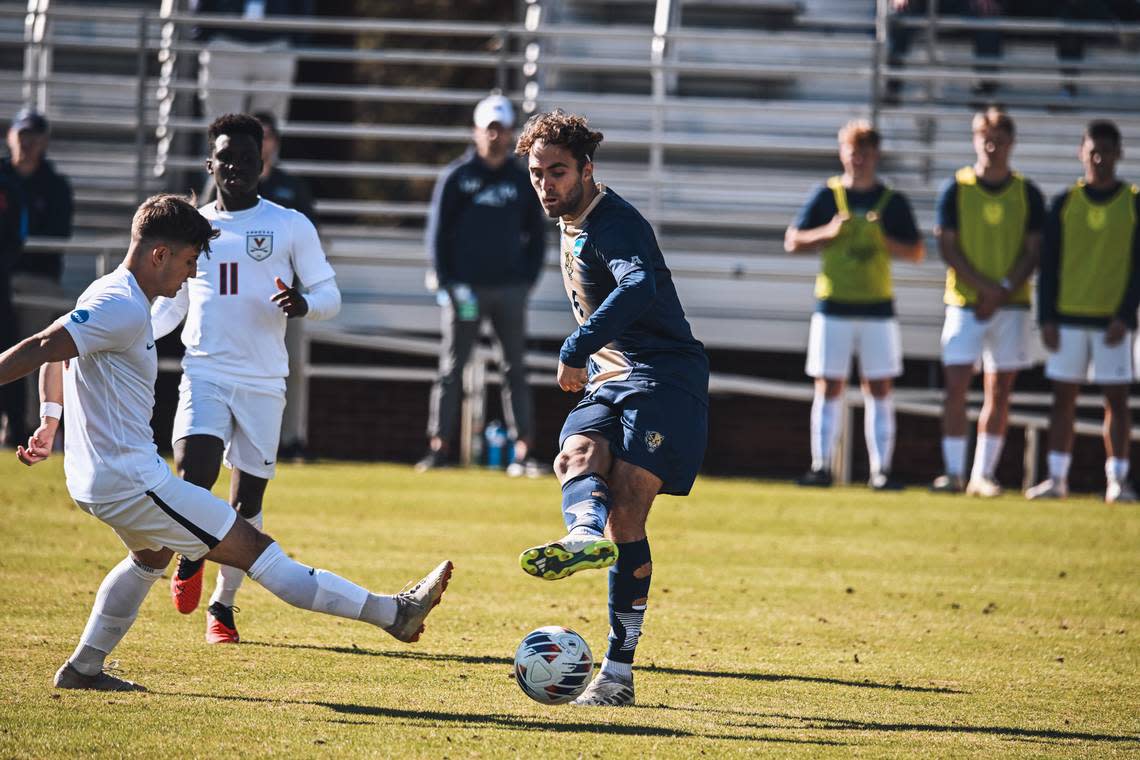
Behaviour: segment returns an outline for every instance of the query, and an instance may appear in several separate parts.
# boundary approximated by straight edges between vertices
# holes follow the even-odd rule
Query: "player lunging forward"
[[[340,310],[340,295],[314,226],[304,215],[258,197],[263,129],[253,116],[230,114],[216,119],[208,129],[210,155],[205,165],[217,185],[218,199],[199,209],[221,231],[210,258],[174,299],[158,298],[152,308],[155,337],[163,337],[187,317],[181,338],[186,347],[173,433],[176,469],[185,480],[209,490],[215,484],[223,459],[233,470],[229,503],[256,528],[262,528],[262,503],[268,480],[274,477],[288,371],[285,337],[287,318],[330,319]],[[221,566],[207,613],[206,640],[211,643],[238,643],[239,637],[233,615],[235,596],[245,575],[238,568]],[[204,563],[182,556],[171,582],[174,606],[187,615],[199,606]],[[304,295],[292,288],[295,274],[307,291]]]
[[[653,568],[645,523],[656,494],[688,495],[703,457],[707,435],[708,361],[702,345],[693,336],[650,224],[626,201],[594,179],[593,154],[603,135],[588,128],[585,118],[558,110],[531,117],[519,138],[516,153],[527,158],[531,180],[547,215],[559,219],[562,277],[578,327],[563,343],[557,375],[559,386],[570,393],[585,389],[585,396],[565,420],[555,470],[562,485],[562,510],[568,536],[524,551],[519,559],[524,570],[537,578],[559,579],[583,569],[609,566],[609,647],[598,676],[573,704],[581,706],[628,705],[635,703],[632,666],[644,616]]]
[[[302,565],[207,490],[175,477],[158,455],[150,425],[158,366],[150,315],[151,300],[160,295],[172,297],[198,269],[198,258],[217,233],[190,203],[176,196],[155,196],[142,204],[133,218],[130,247],[120,268],[94,282],[80,297],[74,311],[0,355],[0,386],[20,379],[44,365],[40,383],[43,394],[42,423],[17,456],[29,466],[49,457],[62,410],[66,416],[65,469],[68,491],[81,509],[112,527],[130,552],[104,579],[76,650],[54,677],[57,688],[123,691],[144,688],[103,671],[105,659],[130,628],[146,595],[176,552],[195,560],[203,558],[239,569],[284,601],[301,608],[372,623],[404,642],[417,641],[427,614],[440,599],[453,569],[447,561],[409,590],[393,596],[379,596],[328,571]]]

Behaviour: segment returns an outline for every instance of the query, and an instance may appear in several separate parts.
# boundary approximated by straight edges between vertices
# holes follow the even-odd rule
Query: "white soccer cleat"
[[[977,476],[970,479],[965,489],[966,495],[987,498],[994,498],[1002,495],[1002,488],[995,478],[984,476]]]
[[[397,611],[396,618],[392,625],[384,627],[384,630],[400,641],[407,643],[416,642],[424,629],[424,621],[433,608],[438,604],[449,583],[453,569],[452,561],[444,561],[430,573],[410,588],[396,595]]]
[[[598,674],[581,695],[571,702],[571,706],[580,707],[610,707],[631,706],[635,704],[633,679],[626,680],[602,671]]]
[[[1030,488],[1025,492],[1025,497],[1030,500],[1045,499],[1062,499],[1067,498],[1068,494],[1067,484],[1063,481],[1048,478],[1037,485]]]
[[[1127,481],[1123,481],[1109,480],[1104,497],[1106,503],[1135,503],[1139,500],[1136,492],[1131,484]]]

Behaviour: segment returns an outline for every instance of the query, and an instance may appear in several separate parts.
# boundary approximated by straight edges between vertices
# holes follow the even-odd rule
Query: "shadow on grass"
[[[763,717],[799,722],[804,729],[813,730],[937,733],[985,735],[1031,740],[1057,740],[1119,743],[1124,742],[1140,743],[1140,734],[1130,735],[1094,733],[1056,729],[1036,729],[1001,726],[979,726],[975,725],[908,723],[890,723],[772,713],[767,713]],[[768,725],[760,723],[743,723],[739,725],[760,729],[787,729],[785,725]]]
[[[630,724],[573,723],[537,720],[497,713],[466,713],[435,710],[420,710],[308,700],[278,699],[262,697],[176,692],[151,692],[157,695],[224,701],[321,707],[342,715],[358,716],[444,724],[484,729],[489,727],[525,731],[539,730],[564,733],[601,734],[650,737],[689,738],[737,741],[832,746],[847,746],[843,741],[798,739],[764,736],[703,733],[657,726]],[[366,724],[370,721],[351,721],[340,717],[329,721],[341,724]],[[640,708],[626,708],[625,712],[633,712]]]
[[[885,683],[817,677],[743,671],[723,671],[690,669],[650,665],[640,669],[645,671],[672,675],[708,678],[728,678],[744,680],[771,682],[789,681],[864,688],[940,694],[968,694],[969,692],[943,687],[930,687],[907,685],[900,683]],[[252,641],[248,645],[274,648],[315,650],[335,653],[430,661],[454,662],[466,664],[512,666],[512,659],[505,657],[482,655],[463,655],[398,651],[374,650],[352,646],[348,647]]]

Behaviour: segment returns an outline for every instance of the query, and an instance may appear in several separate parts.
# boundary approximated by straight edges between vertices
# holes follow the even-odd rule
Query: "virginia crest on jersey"
[[[261,230],[254,231],[247,231],[246,236],[246,253],[256,261],[261,261],[272,255],[273,249],[273,231]]]

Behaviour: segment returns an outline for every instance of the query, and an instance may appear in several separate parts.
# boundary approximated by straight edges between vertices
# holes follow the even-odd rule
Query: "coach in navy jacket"
[[[445,464],[457,431],[461,394],[461,374],[478,339],[481,320],[489,319],[503,351],[503,405],[509,429],[516,442],[514,474],[526,471],[528,460],[533,434],[533,409],[524,366],[527,300],[543,266],[546,222],[525,168],[512,156],[514,111],[507,98],[493,94],[479,103],[474,114],[474,147],[446,168],[436,183],[425,237],[443,307],[441,332],[443,337],[438,378],[432,390],[429,426],[430,450],[418,466],[422,470]]]

